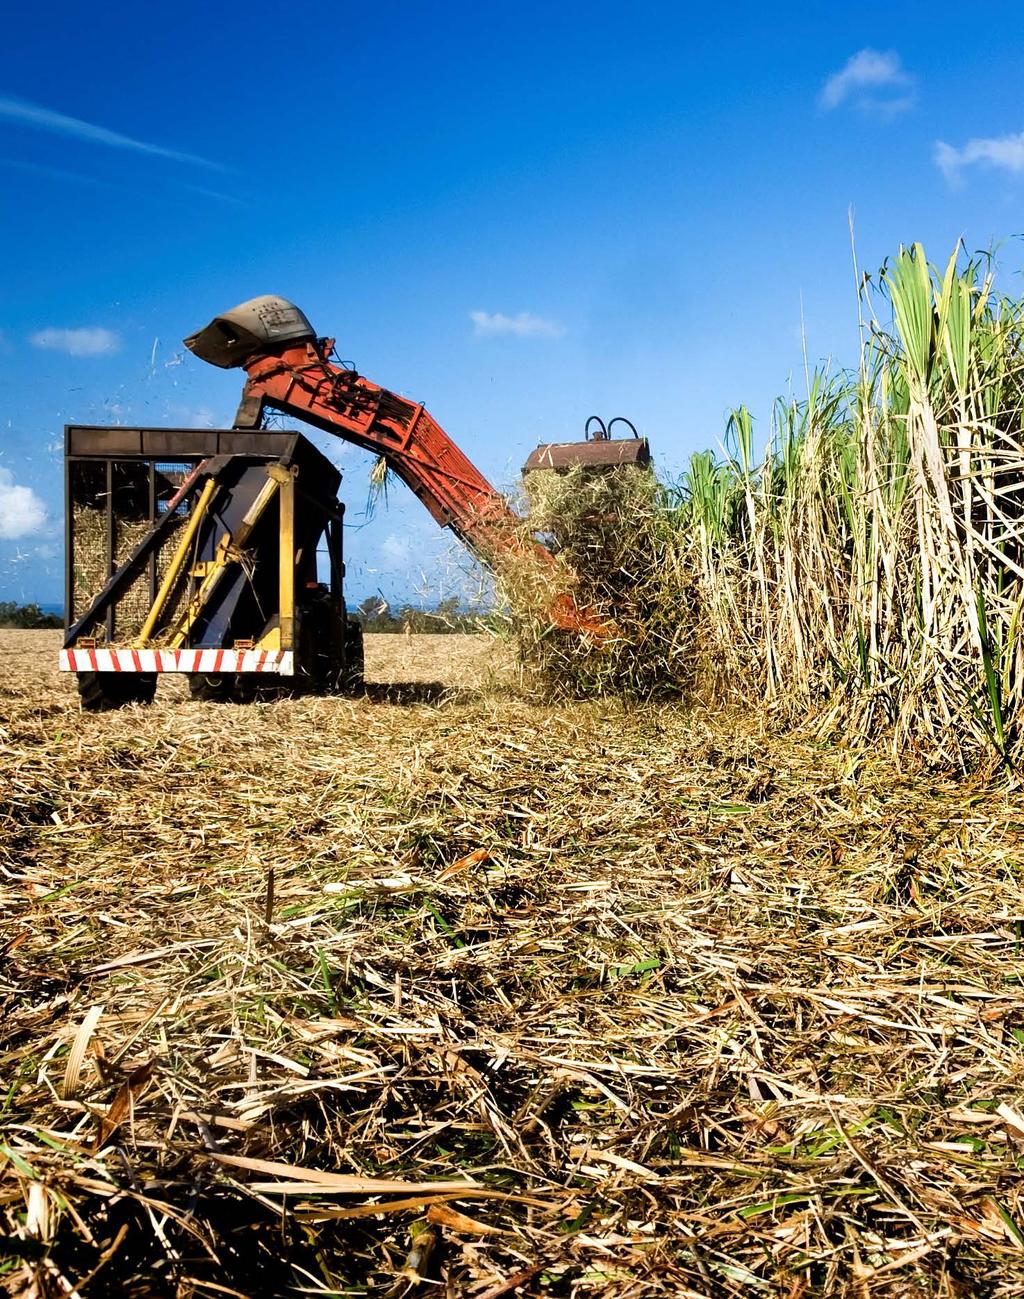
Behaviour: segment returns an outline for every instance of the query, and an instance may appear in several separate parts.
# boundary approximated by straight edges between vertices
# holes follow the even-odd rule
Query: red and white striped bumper
[[[213,675],[237,673],[274,673],[287,676],[294,675],[293,651],[202,649],[185,650],[110,648],[78,649],[60,650],[59,668],[63,671],[86,672],[196,673]]]

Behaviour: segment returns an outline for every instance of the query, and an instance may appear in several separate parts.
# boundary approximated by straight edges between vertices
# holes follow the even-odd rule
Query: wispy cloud
[[[186,183],[178,183],[175,187],[206,197],[243,206],[249,206],[249,200],[237,196],[224,193],[224,192]]]
[[[118,333],[102,327],[69,329],[69,328],[48,327],[32,334],[29,340],[32,346],[44,350],[59,351],[74,357],[90,357],[110,355],[120,350],[121,342]]]
[[[143,192],[149,197],[164,201],[159,187],[150,185],[142,192],[138,186],[123,184],[103,178],[25,160],[0,157],[0,167],[12,168],[59,182],[70,182],[119,192],[137,197]],[[198,186],[175,179],[164,182],[173,195],[175,191],[184,191],[235,204],[246,205],[247,200],[205,187]],[[175,195],[178,202],[183,201]]]
[[[474,334],[478,336],[489,336],[512,335],[522,337],[536,337],[559,338],[565,333],[564,327],[557,322],[526,312],[511,316],[498,312],[492,313],[479,310],[469,313],[474,326]]]
[[[997,168],[1016,173],[1024,172],[1024,132],[996,137],[972,138],[959,148],[942,141],[935,143],[934,160],[950,182],[955,183],[961,180],[961,169],[978,164]]]
[[[33,128],[103,146],[140,153],[215,170],[226,170],[222,165],[200,156],[140,140],[100,126],[15,97],[0,96],[0,118]]]
[[[900,56],[894,51],[884,52],[865,47],[851,56],[843,67],[828,77],[819,96],[819,105],[828,112],[848,102],[863,110],[892,114],[908,110],[914,103],[914,80],[904,68]]]
[[[31,488],[16,483],[10,470],[0,467],[0,540],[14,540],[38,532],[46,522],[46,508],[42,501]]]
[[[119,191],[123,193],[136,193],[131,187],[101,178],[25,160],[0,157],[0,167],[11,168],[61,182],[70,181],[101,188]]]

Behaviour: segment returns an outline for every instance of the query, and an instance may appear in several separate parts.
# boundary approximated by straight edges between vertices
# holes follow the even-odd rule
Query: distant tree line
[[[356,614],[366,633],[400,633],[406,631],[416,634],[430,633],[435,634],[470,633],[480,631],[481,615],[461,609],[458,596],[440,600],[433,610],[418,608],[406,603],[394,610],[383,597],[373,596],[365,599],[358,605]]]
[[[457,596],[441,600],[432,611],[406,603],[394,610],[382,597],[368,597],[358,605],[356,616],[367,633],[400,633],[408,630],[413,634],[434,633],[472,633],[480,630],[482,619],[480,614],[461,609]],[[35,603],[20,605],[13,601],[0,601],[0,628],[37,629],[60,629],[64,626],[62,616],[45,612]]]
[[[13,601],[0,601],[0,628],[39,629],[59,629],[63,627],[63,619],[58,615],[44,612],[36,603],[20,605]]]

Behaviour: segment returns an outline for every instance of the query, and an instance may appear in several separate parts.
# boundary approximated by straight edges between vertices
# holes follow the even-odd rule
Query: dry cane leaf
[[[449,1181],[421,1182],[399,1179],[384,1179],[312,1170],[289,1164],[210,1152],[207,1157],[225,1165],[249,1171],[258,1172],[340,1193],[364,1194],[445,1191],[454,1194],[464,1194],[481,1189],[477,1183],[470,1181]]]
[[[155,1063],[150,1060],[132,1072],[119,1089],[107,1112],[100,1121],[99,1128],[92,1147],[94,1153],[99,1151],[112,1138],[137,1099],[141,1097],[149,1080],[154,1072]]]
[[[480,1222],[452,1208],[447,1203],[437,1203],[430,1206],[427,1210],[426,1217],[429,1222],[456,1232],[480,1236],[487,1235],[504,1235],[501,1229]]]
[[[461,858],[442,870],[437,877],[438,881],[444,881],[467,870],[472,866],[488,862],[492,858],[488,849],[480,848]]]
[[[78,1029],[68,1057],[62,1088],[62,1094],[65,1099],[73,1097],[78,1087],[81,1069],[89,1043],[103,1013],[105,1007],[101,1004],[90,1007]]]

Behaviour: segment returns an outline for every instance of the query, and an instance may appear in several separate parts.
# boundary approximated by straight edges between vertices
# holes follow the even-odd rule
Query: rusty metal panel
[[[147,457],[158,457],[173,460],[197,458],[203,458],[216,453],[217,443],[216,434],[208,430],[183,432],[179,430],[163,429],[146,429],[141,431],[141,454]]]
[[[238,454],[274,459],[292,455],[301,435],[291,430],[183,429],[165,428],[129,428],[118,426],[66,426],[66,454],[71,457],[122,457],[135,456],[172,459],[203,459],[220,454]]]
[[[650,464],[651,457],[647,438],[625,439],[604,439],[596,438],[588,441],[541,445],[532,452],[523,466],[523,474],[542,469],[565,471],[576,466],[592,469],[626,466],[644,467]]]
[[[239,454],[278,458],[291,457],[301,435],[288,431],[248,431],[224,430],[219,435],[219,453],[224,454]]]
[[[66,451],[69,456],[80,456],[137,455],[141,454],[141,430],[119,427],[90,427],[66,426]]]
[[[203,459],[217,455],[243,454],[268,459],[277,459],[289,452],[298,435],[287,431],[239,431],[224,429],[142,429],[141,434],[142,454],[146,456]]]

